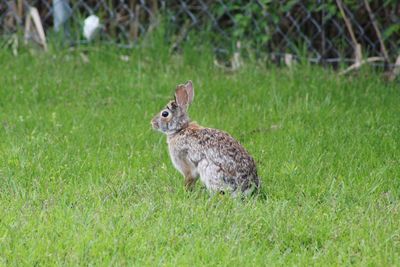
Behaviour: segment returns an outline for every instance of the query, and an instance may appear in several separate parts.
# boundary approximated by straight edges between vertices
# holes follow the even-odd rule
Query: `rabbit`
[[[169,153],[171,159],[174,166],[184,177],[185,189],[192,190],[198,178],[211,193],[229,193],[234,196],[239,195],[249,195],[260,189],[260,179],[257,174],[257,170],[255,162],[249,154],[240,143],[227,133],[216,129],[203,127],[191,121],[188,115],[188,108],[192,102],[194,97],[194,90],[192,82],[189,81],[184,84],[178,85],[175,91],[175,99],[169,102],[151,121],[153,129],[166,134]]]

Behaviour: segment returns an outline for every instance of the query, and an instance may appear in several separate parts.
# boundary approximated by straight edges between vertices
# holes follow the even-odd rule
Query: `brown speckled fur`
[[[229,191],[235,195],[240,193],[248,194],[259,188],[260,184],[255,163],[253,159],[238,141],[225,132],[214,129],[202,127],[195,123],[190,121],[187,113],[187,109],[194,97],[194,90],[190,81],[184,85],[178,85],[175,94],[175,100],[169,102],[166,108],[153,118],[152,122],[153,128],[166,134],[169,151],[171,159],[174,165],[182,174],[185,178],[185,185],[188,189],[192,188],[198,177],[202,181],[209,190],[213,192],[224,192]],[[169,117],[162,117],[163,112],[167,112]]]

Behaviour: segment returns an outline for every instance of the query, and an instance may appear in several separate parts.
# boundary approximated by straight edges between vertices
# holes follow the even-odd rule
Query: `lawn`
[[[288,69],[248,62],[236,73],[227,73],[214,66],[211,53],[187,46],[181,55],[170,56],[167,49],[156,47],[146,49],[120,50],[108,47],[93,47],[88,49],[86,62],[78,49],[32,55],[25,51],[14,57],[7,49],[0,52],[0,265],[103,265],[142,266],[146,265],[189,266],[319,265],[400,266],[400,90],[398,84],[385,83],[374,71],[368,70],[346,77],[339,76],[334,71],[305,65]],[[171,98],[176,84],[192,79],[197,93],[190,111],[191,118],[203,125],[225,130],[238,139],[256,159],[262,182],[262,193],[247,200],[232,199],[228,195],[211,197],[199,183],[193,192],[185,192],[181,175],[174,169],[168,155],[165,136],[151,129],[150,120]]]

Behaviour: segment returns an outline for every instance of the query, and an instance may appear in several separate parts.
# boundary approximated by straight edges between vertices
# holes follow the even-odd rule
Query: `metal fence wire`
[[[136,44],[149,33],[160,27],[164,27],[164,34],[174,48],[179,49],[180,45],[192,37],[201,36],[210,40],[217,54],[233,54],[240,44],[240,50],[254,52],[255,55],[265,55],[272,59],[277,59],[289,56],[296,58],[305,58],[313,62],[325,64],[351,63],[355,61],[357,44],[362,48],[362,57],[373,56],[383,58],[382,62],[394,62],[400,52],[400,1],[396,0],[329,0],[307,1],[238,0],[234,1],[218,0],[178,0],[174,1],[158,0],[130,0],[126,1],[108,0],[93,1],[73,0],[38,0],[28,1],[18,0],[12,1],[0,0],[0,36],[8,36],[23,28],[27,10],[32,6],[37,8],[43,26],[47,35],[51,35],[55,31],[62,31],[65,39],[73,43],[85,41],[82,31],[83,20],[93,14],[99,17],[102,27],[97,39],[104,42],[109,42],[128,47]]]

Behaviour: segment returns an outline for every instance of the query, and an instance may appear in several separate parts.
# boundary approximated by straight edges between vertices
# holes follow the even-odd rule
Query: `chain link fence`
[[[201,36],[211,41],[217,55],[228,56],[239,50],[268,58],[275,61],[303,59],[316,63],[337,65],[354,63],[359,55],[358,46],[362,51],[362,57],[377,57],[376,64],[393,64],[400,52],[400,0],[381,0],[377,1],[365,0],[344,1],[340,0],[312,1],[301,1],[297,0],[285,1],[257,0],[242,1],[182,0],[173,1],[159,0],[130,0],[126,1],[106,0],[94,1],[72,0],[35,0],[31,1],[15,0],[0,0],[0,36],[8,36],[23,28],[26,14],[30,6],[37,7],[45,33],[50,36],[55,30],[63,32],[64,38],[72,43],[85,42],[82,32],[83,20],[92,13],[99,17],[102,27],[98,37],[102,42],[110,42],[126,47],[132,46],[158,27],[165,27],[165,36],[173,49],[177,49],[192,36]]]

